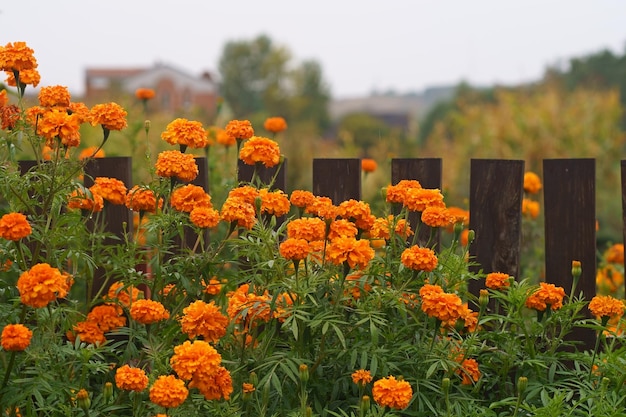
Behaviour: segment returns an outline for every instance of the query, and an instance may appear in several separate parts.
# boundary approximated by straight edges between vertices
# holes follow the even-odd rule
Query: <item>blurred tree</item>
[[[319,63],[310,60],[302,63],[300,67],[295,69],[292,73],[293,91],[294,93],[290,103],[290,109],[289,116],[294,120],[306,120],[313,123],[319,127],[320,131],[326,130],[330,125],[330,118],[328,110],[328,106],[330,99],[330,91],[326,83],[323,78],[323,72]]]

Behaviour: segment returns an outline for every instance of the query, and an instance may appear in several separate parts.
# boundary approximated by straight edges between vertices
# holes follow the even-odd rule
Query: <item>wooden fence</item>
[[[568,295],[572,285],[571,262],[576,259],[582,263],[582,273],[578,287],[588,301],[595,295],[596,263],[595,159],[545,159],[543,165],[545,236],[545,280],[563,288]],[[521,210],[523,194],[524,161],[517,160],[472,159],[470,171],[470,228],[475,231],[476,238],[470,248],[470,254],[478,263],[484,272],[503,272],[518,277],[520,269],[521,223]],[[316,195],[330,197],[335,204],[348,199],[361,200],[361,160],[357,158],[343,159],[313,159],[312,193]],[[442,188],[442,159],[391,159],[391,183],[395,184],[402,179],[417,179],[425,188]],[[118,178],[128,186],[132,184],[130,157],[108,157],[89,161],[86,167],[86,186],[91,178],[100,176]],[[132,213],[123,207],[107,206],[105,214],[109,231],[121,237],[129,231],[128,225],[132,225]],[[277,173],[277,168],[262,169],[258,174],[265,183],[276,176],[275,188],[286,190],[286,163]],[[193,183],[208,189],[206,158],[197,157],[200,173]],[[239,161],[238,171],[239,181],[250,182],[254,168]],[[621,161],[623,218],[626,225],[626,161]],[[574,336],[589,346],[593,344],[594,334],[582,330]],[[484,286],[484,282],[470,281],[470,291],[475,294]],[[418,219],[415,212],[410,218],[414,226]],[[420,230],[428,236],[431,232],[422,226]],[[21,169],[27,169],[30,163],[26,162]],[[626,228],[623,233],[626,238]]]

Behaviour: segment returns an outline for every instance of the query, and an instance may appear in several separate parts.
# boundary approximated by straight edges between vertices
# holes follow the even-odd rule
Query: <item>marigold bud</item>
[[[468,232],[468,244],[470,244],[474,241],[475,237],[475,231],[470,229]]]
[[[360,404],[361,415],[366,415],[368,411],[370,408],[370,402],[371,404],[370,397],[367,395],[363,395],[361,399]]]
[[[80,389],[77,394],[76,397],[78,405],[81,409],[85,411],[89,410],[91,404],[88,392],[84,389]]]
[[[307,383],[309,379],[309,372],[308,367],[306,364],[302,364],[299,366],[299,370],[300,378],[303,383]]]
[[[449,391],[450,385],[451,383],[450,378],[446,377],[442,379],[442,383],[441,385],[444,395],[448,393]]]
[[[145,120],[144,123],[144,129],[147,135],[149,133],[151,126],[151,121],[149,120]]]
[[[104,386],[103,395],[105,402],[108,402],[113,396],[113,384],[110,382],[106,382]]]
[[[517,389],[518,395],[522,395],[526,390],[528,385],[528,378],[523,376],[520,376],[518,379]]]
[[[576,278],[580,276],[582,272],[581,263],[580,261],[574,260],[572,262],[572,270],[571,272],[573,277]]]
[[[485,308],[487,305],[489,301],[489,295],[488,290],[482,289],[480,290],[479,301],[479,305],[481,309]]]
[[[256,373],[254,372],[250,372],[249,379],[250,383],[254,386],[258,386],[258,377]]]

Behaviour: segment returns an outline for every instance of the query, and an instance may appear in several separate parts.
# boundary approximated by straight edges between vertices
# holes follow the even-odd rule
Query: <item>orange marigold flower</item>
[[[147,88],[139,88],[135,90],[135,95],[137,99],[142,100],[147,100],[151,99],[155,97],[156,93],[153,89]]]
[[[523,185],[524,191],[530,194],[535,194],[539,192],[542,188],[542,184],[540,179],[538,175],[533,172],[527,172],[524,174]]]
[[[220,219],[220,215],[218,211],[210,207],[201,207],[203,206],[193,208],[190,213],[190,221],[198,227],[203,228],[212,228],[216,227],[219,223]]]
[[[311,250],[308,241],[304,239],[288,238],[279,245],[279,251],[282,257],[289,260],[301,260],[306,258],[309,254]]]
[[[83,321],[77,323],[73,326],[73,330],[75,334],[79,337],[81,342],[92,344],[101,344],[106,342],[106,338],[103,331],[97,323],[89,321]]]
[[[116,386],[120,389],[130,391],[141,392],[147,388],[149,380],[144,370],[139,368],[128,366],[130,365],[123,365],[116,370],[115,378]]]
[[[37,128],[39,133],[46,138],[46,144],[51,147],[54,147],[54,139],[59,138],[62,144],[68,147],[77,147],[80,143],[80,133],[79,129],[80,125],[78,117],[75,113],[70,115],[64,108],[51,108],[43,113],[39,120]]]
[[[256,136],[253,136],[243,144],[240,150],[239,157],[246,165],[254,165],[258,163],[262,164],[268,168],[276,166],[281,160],[280,148],[276,142],[268,138]]]
[[[352,199],[341,202],[337,208],[337,215],[342,218],[353,221],[358,228],[362,230],[369,230],[372,226],[376,218],[371,214],[371,210],[369,204],[362,201],[359,201]]]
[[[119,104],[112,102],[108,103],[98,104],[92,107],[90,111],[90,118],[92,126],[95,126],[99,124],[105,129],[112,130],[121,130],[127,127],[127,123],[126,119],[127,113]]]
[[[143,211],[152,213],[156,212],[157,206],[156,196],[151,189],[135,186],[126,194],[125,206],[134,211]],[[163,201],[160,197],[159,201],[158,208],[162,208]]]
[[[404,205],[411,211],[423,212],[427,207],[445,207],[443,200],[443,196],[439,189],[413,188],[406,190]]]
[[[104,158],[105,156],[105,152],[100,148],[99,150],[97,146],[92,146],[86,148],[82,150],[81,151],[78,156],[79,160],[83,160],[89,158]]]
[[[13,71],[20,71],[33,69],[37,67],[37,62],[35,58],[33,49],[27,46],[26,42],[15,42],[13,43],[7,43],[4,47],[0,47],[0,70],[12,72]]]
[[[393,221],[394,217],[393,215],[388,215],[390,216],[376,218],[369,231],[369,237],[372,239],[382,239],[387,240],[391,238],[390,231],[390,225]]]
[[[463,312],[463,305],[462,301],[458,295],[451,293],[446,293],[437,285],[426,284],[420,289],[419,293],[422,301],[421,306],[422,311],[430,317],[433,317],[444,323],[453,323],[460,318]]]
[[[192,342],[188,341],[174,347],[174,354],[170,360],[171,367],[181,379],[187,381],[194,379],[199,380],[203,379],[217,371],[221,362],[221,356],[214,347],[207,342],[202,340],[197,340]]]
[[[80,124],[89,121],[90,110],[84,103],[80,102],[71,102],[67,110],[69,114],[75,114]]]
[[[406,408],[409,404],[413,394],[412,388],[408,382],[403,380],[398,380],[393,376],[388,376],[390,377],[380,379],[375,382],[372,389],[373,400],[379,405],[383,407],[387,406],[393,409],[401,410]]]
[[[610,263],[614,263],[622,265],[624,264],[624,244],[614,244],[608,248],[604,255],[606,261]]]
[[[368,370],[361,369],[354,372],[353,372],[351,376],[354,383],[360,386],[364,386],[372,381],[373,378],[370,371]]]
[[[33,87],[37,87],[41,80],[41,76],[37,69],[33,68],[20,71],[19,74],[20,84],[25,85],[32,85]],[[17,83],[13,72],[6,72],[7,76],[5,81],[8,86],[16,87]]]
[[[622,273],[617,269],[615,265],[611,264],[608,264],[603,267],[598,269],[596,276],[596,284],[598,288],[598,294],[607,294],[615,293],[618,289],[622,287],[624,283],[624,277]]]
[[[192,388],[197,388],[206,400],[218,400],[222,399],[226,400],[230,400],[230,395],[233,391],[232,382],[232,378],[229,371],[221,365],[215,373],[210,374],[205,378],[195,378],[191,380],[189,386]]]
[[[225,128],[226,133],[231,140],[245,140],[253,137],[254,133],[250,120],[232,120],[228,122]],[[218,140],[219,143],[219,137]]]
[[[346,237],[355,238],[358,233],[358,229],[356,225],[352,222],[348,220],[344,219],[336,219],[330,223],[329,231],[327,238],[331,240],[338,237]]]
[[[73,190],[68,199],[68,208],[73,209],[77,209],[86,210],[94,212],[99,212],[103,210],[104,204],[104,200],[102,196],[96,193],[91,192],[91,190],[85,191],[81,189]]]
[[[57,85],[53,86],[42,87],[39,92],[38,97],[40,105],[44,107],[53,107],[57,106],[65,108],[69,107],[71,99],[70,92],[66,86]]]
[[[207,133],[200,122],[196,121],[192,121],[182,118],[177,118],[168,124],[165,131],[161,134],[161,138],[172,145],[178,145],[187,146],[191,148],[203,148],[208,145],[209,141]]]
[[[245,394],[250,394],[254,392],[255,390],[255,388],[253,384],[251,383],[243,383],[242,386],[242,392]]]
[[[256,199],[259,195],[259,190],[254,187],[246,185],[246,186],[235,187],[229,191],[228,196],[230,198],[238,198],[242,199],[246,202],[254,205]]]
[[[126,200],[127,189],[123,181],[115,178],[103,177],[96,177],[94,180],[94,185],[90,189],[91,193],[100,195],[104,199],[115,205],[124,205]]]
[[[143,291],[139,290],[133,286],[125,286],[123,282],[117,281],[112,284],[109,288],[106,299],[111,300],[117,300],[122,306],[129,307],[133,303],[139,299],[143,297]]]
[[[522,203],[522,214],[535,220],[538,216],[540,211],[540,207],[539,202],[525,198],[523,198]]]
[[[8,101],[7,90],[5,89],[1,90],[0,91],[0,107],[6,106],[8,103]]]
[[[223,314],[218,306],[212,301],[209,303],[199,300],[192,303],[187,307],[183,309],[183,315],[180,320],[182,331],[190,338],[201,336],[206,340],[210,342],[216,342],[225,335],[228,322],[228,318]]]
[[[454,225],[455,219],[448,211],[447,208],[439,206],[429,206],[424,209],[421,214],[421,221],[426,225],[432,227],[438,227],[447,228]]]
[[[310,204],[306,206],[305,211],[307,213],[312,214],[326,220],[334,220],[337,216],[337,206],[333,205],[332,200],[328,197],[316,196],[314,201]]]
[[[133,302],[130,309],[130,314],[133,319],[134,320],[142,324],[152,324],[163,320],[167,320],[170,316],[170,314],[160,302],[148,299],[140,299]]]
[[[415,180],[401,180],[395,185],[389,185],[386,190],[386,201],[389,203],[397,203],[404,204],[407,191],[413,189],[418,189],[422,188],[420,183]]]
[[[480,379],[481,373],[479,369],[478,362],[474,359],[465,359],[457,370],[456,373],[462,376],[462,385],[470,385],[474,382],[476,382]]]
[[[265,120],[264,125],[265,130],[272,133],[278,133],[287,129],[287,124],[284,118],[280,117],[270,117]]]
[[[17,212],[14,212],[3,215],[0,219],[0,237],[7,240],[18,241],[23,238],[28,236],[32,233],[32,229],[25,215]]]
[[[211,208],[211,197],[202,187],[192,184],[178,187],[171,193],[170,203],[176,210],[189,213],[197,207]]]
[[[510,286],[510,277],[508,274],[499,272],[493,272],[488,274],[487,275],[485,281],[485,286],[490,289],[499,290],[506,288]]]
[[[326,259],[336,265],[340,265],[347,262],[351,269],[352,268],[358,267],[363,270],[374,257],[375,253],[368,240],[343,237],[339,237],[330,241],[326,250]]]
[[[373,159],[367,158],[365,158],[361,160],[361,168],[363,172],[368,173],[374,172],[377,168],[377,162]]]
[[[14,129],[17,123],[20,118],[20,109],[14,104],[0,107],[0,128],[6,130],[10,130]]]
[[[234,145],[236,143],[236,139],[228,134],[225,129],[217,128],[216,128],[214,136],[215,136],[215,140],[217,143],[227,147]]]
[[[592,298],[588,307],[592,314],[598,318],[603,319],[612,319],[621,317],[624,313],[625,307],[623,301],[617,299],[609,295],[605,296],[596,295]]]
[[[405,249],[401,255],[401,261],[404,266],[410,269],[418,271],[424,271],[431,272],[438,266],[438,259],[434,251],[429,248],[423,248],[415,245]]]
[[[244,322],[248,323],[252,320],[257,321],[269,321],[271,317],[270,310],[270,305],[271,299],[266,290],[263,295],[259,295],[249,292],[249,284],[243,284],[234,291],[229,292],[227,296],[229,300],[228,304],[227,313],[229,317],[239,323]]]
[[[469,224],[470,215],[469,211],[456,206],[452,206],[447,208],[448,212],[454,219],[454,223],[461,223],[465,226],[468,226]]]
[[[108,303],[107,304],[103,304],[93,307],[87,316],[87,321],[89,321],[97,324],[102,331],[106,333],[120,327],[125,326],[126,320],[122,310],[119,306]]]
[[[20,295],[21,302],[26,305],[37,308],[45,307],[50,302],[66,296],[69,289],[69,286],[66,277],[61,273],[59,269],[52,267],[46,263],[40,263],[35,265],[30,269],[22,273],[17,281],[17,285]]]
[[[251,229],[257,221],[255,209],[253,205],[240,198],[234,197],[228,197],[221,208],[220,215],[222,220],[233,223],[236,222],[239,226],[247,229]]]
[[[290,209],[290,202],[286,194],[281,190],[270,191],[267,189],[262,189],[258,191],[261,199],[261,212],[278,217],[282,216],[288,213]]]
[[[291,204],[295,206],[295,207],[304,208],[315,201],[315,196],[310,191],[302,190],[293,190],[290,199]]]
[[[549,305],[552,310],[556,310],[562,307],[562,302],[565,295],[565,290],[561,287],[557,287],[553,284],[549,284],[541,281],[538,288],[529,295],[526,300],[525,305],[530,308],[540,311],[544,311],[547,307]]]
[[[211,295],[216,295],[220,293],[222,287],[221,283],[218,279],[212,278],[211,278],[205,288],[204,292]]]
[[[294,219],[287,224],[287,236],[290,238],[303,239],[309,242],[321,240],[324,240],[326,235],[326,223],[321,219],[316,217],[312,218],[304,217],[305,218]]]
[[[189,182],[194,180],[200,171],[195,161],[194,155],[183,153],[177,150],[171,150],[169,151],[164,151],[159,154],[155,165],[156,167],[156,175],[167,178],[171,177],[175,177],[184,182]]]
[[[177,378],[173,375],[160,375],[149,390],[149,397],[152,403],[165,408],[174,408],[182,405],[187,398],[189,393],[184,381]]]
[[[22,324],[8,324],[3,329],[0,338],[0,344],[5,351],[24,351],[30,344],[32,336],[32,331]]]

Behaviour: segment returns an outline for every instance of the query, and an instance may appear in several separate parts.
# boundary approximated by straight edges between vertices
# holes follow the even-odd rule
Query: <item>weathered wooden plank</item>
[[[322,196],[329,197],[333,203],[337,205],[344,201],[352,199],[357,200],[361,200],[361,160],[358,158],[334,159],[323,159],[313,158],[313,193],[317,196]]]

